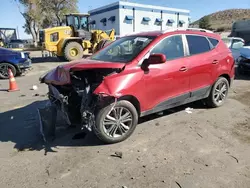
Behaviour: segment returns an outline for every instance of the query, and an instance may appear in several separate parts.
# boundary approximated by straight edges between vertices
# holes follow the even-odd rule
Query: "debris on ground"
[[[178,188],[182,188],[182,187],[176,180],[175,183],[180,187]]]
[[[198,133],[196,134],[202,138],[204,137]]]
[[[185,112],[189,114],[191,114],[193,110],[194,109],[189,107],[185,109]]]
[[[11,116],[10,119],[13,120],[14,118],[14,116]]]
[[[27,96],[23,94],[18,97],[23,97]]]
[[[47,170],[46,168],[46,172],[49,177],[50,175],[48,168]]]
[[[123,153],[121,152],[115,152],[115,154],[110,156],[114,157],[121,158],[123,157]]]
[[[161,123],[157,122],[156,121],[155,126],[159,126],[160,124]]]
[[[164,113],[162,112],[158,112],[157,115],[160,116],[164,115]]]
[[[122,188],[129,188],[126,186],[122,186]]]
[[[38,90],[38,86],[37,85],[33,85],[31,90]]]
[[[41,96],[38,94],[34,94],[36,95],[32,95],[35,96]]]
[[[239,163],[238,159],[235,157],[231,155],[228,155],[231,157],[235,159],[237,163]]]

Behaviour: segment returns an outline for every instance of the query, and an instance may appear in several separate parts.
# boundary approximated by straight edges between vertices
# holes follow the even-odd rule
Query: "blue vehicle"
[[[29,53],[25,52],[16,51],[5,48],[0,47],[0,78],[3,79],[7,79],[8,77],[8,69],[11,69],[14,76],[20,75],[21,74],[27,69],[31,67],[31,60],[29,56]]]

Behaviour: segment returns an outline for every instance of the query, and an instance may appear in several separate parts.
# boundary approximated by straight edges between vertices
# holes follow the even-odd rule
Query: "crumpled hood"
[[[122,69],[125,65],[125,63],[120,63],[108,62],[98,61],[87,59],[83,59],[79,60],[76,60],[64,65],[61,65],[56,68],[52,70],[46,74],[40,77],[40,81],[48,84],[63,85],[70,84],[71,82],[70,75],[70,71],[79,71],[93,69]]]

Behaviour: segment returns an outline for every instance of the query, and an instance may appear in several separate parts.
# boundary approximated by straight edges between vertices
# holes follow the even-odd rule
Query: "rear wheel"
[[[123,100],[122,101],[118,101],[115,105],[114,107],[114,104],[108,105],[110,106],[105,107],[99,111],[96,117],[96,123],[94,127],[94,131],[97,137],[104,142],[110,144],[120,142],[128,138],[134,131],[138,122],[138,114],[135,107],[129,101]]]
[[[215,83],[212,88],[209,96],[207,100],[207,104],[211,107],[218,107],[223,105],[227,97],[229,88],[229,83],[227,79],[223,77],[219,77]]]
[[[8,79],[9,75],[8,74],[8,69],[12,69],[11,70],[13,74],[13,76],[16,76],[17,72],[16,67],[9,63],[0,63],[0,78],[3,79]]]
[[[64,56],[66,60],[70,61],[80,59],[83,57],[83,49],[81,45],[77,42],[70,42],[68,43],[67,43],[64,49]]]

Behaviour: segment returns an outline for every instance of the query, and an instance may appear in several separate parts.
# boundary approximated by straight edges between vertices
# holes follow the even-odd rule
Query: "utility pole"
[[[20,38],[19,34],[18,25],[16,29],[17,33],[16,31],[17,35],[17,39],[20,39],[19,36]]]

